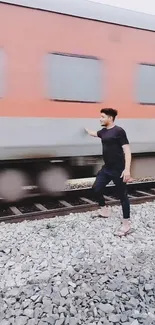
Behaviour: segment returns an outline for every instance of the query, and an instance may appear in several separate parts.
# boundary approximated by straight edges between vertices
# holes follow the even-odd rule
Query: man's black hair
[[[103,113],[107,115],[108,116],[112,117],[114,121],[118,113],[117,110],[116,110],[112,108],[104,108],[102,109],[101,109],[100,113]]]

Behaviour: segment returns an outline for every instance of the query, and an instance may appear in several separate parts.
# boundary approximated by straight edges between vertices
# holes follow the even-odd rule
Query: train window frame
[[[106,83],[103,81],[105,80],[104,75],[103,77],[104,71],[104,60],[96,56],[79,54],[74,53],[56,52],[49,52],[47,53],[46,54],[46,98],[51,101],[58,102],[78,103],[93,104],[98,104],[103,103],[103,101],[105,97],[105,87],[101,86]],[[50,57],[51,62],[52,64],[52,56],[66,57],[79,59],[94,60],[94,62],[98,62],[99,64],[98,74],[99,82],[99,86],[96,93],[98,92],[98,100],[90,100],[92,99],[82,100],[81,98],[77,99],[69,98],[56,98],[56,97],[53,93],[53,89],[52,89],[54,81],[49,82],[50,79],[49,74],[50,74],[49,69],[49,63],[48,61]],[[52,70],[51,66],[50,69]]]
[[[153,101],[146,101],[136,100],[137,103],[144,106],[146,105],[149,106],[155,106],[155,96]],[[155,70],[155,63],[142,62],[138,62],[140,63],[137,63],[137,70],[142,66],[149,67],[147,66],[151,67],[154,67]],[[138,100],[137,96],[138,97],[139,96],[140,97],[137,90],[138,90],[138,85],[139,87],[138,83],[139,81],[138,79],[139,77],[137,73],[136,74],[136,85],[135,90],[136,88],[136,93],[135,95]]]

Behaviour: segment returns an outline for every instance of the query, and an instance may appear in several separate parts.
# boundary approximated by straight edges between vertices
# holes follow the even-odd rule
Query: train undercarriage
[[[0,198],[6,201],[16,201],[22,199],[26,192],[25,188],[35,187],[39,193],[53,196],[61,194],[65,189],[67,180],[72,179],[95,177],[98,171],[104,163],[101,156],[85,156],[81,157],[64,157],[44,159],[28,159],[20,160],[0,161]],[[132,158],[131,175],[132,178],[140,178],[155,177],[155,153],[144,153],[142,154],[134,154]]]

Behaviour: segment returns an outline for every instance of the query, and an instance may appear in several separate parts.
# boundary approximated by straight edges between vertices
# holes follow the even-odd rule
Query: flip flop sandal
[[[115,236],[121,237],[126,236],[134,232],[134,229],[131,228],[127,231],[123,232],[123,230],[121,233],[121,231],[117,233],[114,233]]]
[[[109,218],[109,216],[99,214],[98,217],[103,218]]]
[[[97,215],[92,216],[92,218],[102,218],[106,219],[110,217],[108,216],[104,216],[100,214],[95,214]]]

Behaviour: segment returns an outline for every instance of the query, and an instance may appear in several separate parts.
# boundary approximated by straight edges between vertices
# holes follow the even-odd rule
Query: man
[[[100,110],[101,116],[100,121],[103,128],[97,132],[86,129],[86,131],[89,135],[100,138],[102,143],[103,153],[103,157],[105,164],[102,168],[98,173],[94,184],[93,189],[100,207],[100,216],[104,217],[108,217],[108,211],[105,206],[105,200],[103,194],[105,187],[112,179],[115,184],[121,202],[123,214],[123,224],[122,228],[118,234],[120,236],[127,235],[130,231],[130,206],[127,191],[126,183],[130,178],[131,154],[129,143],[126,133],[121,127],[115,125],[114,122],[117,115],[117,110],[110,108],[106,108]]]

